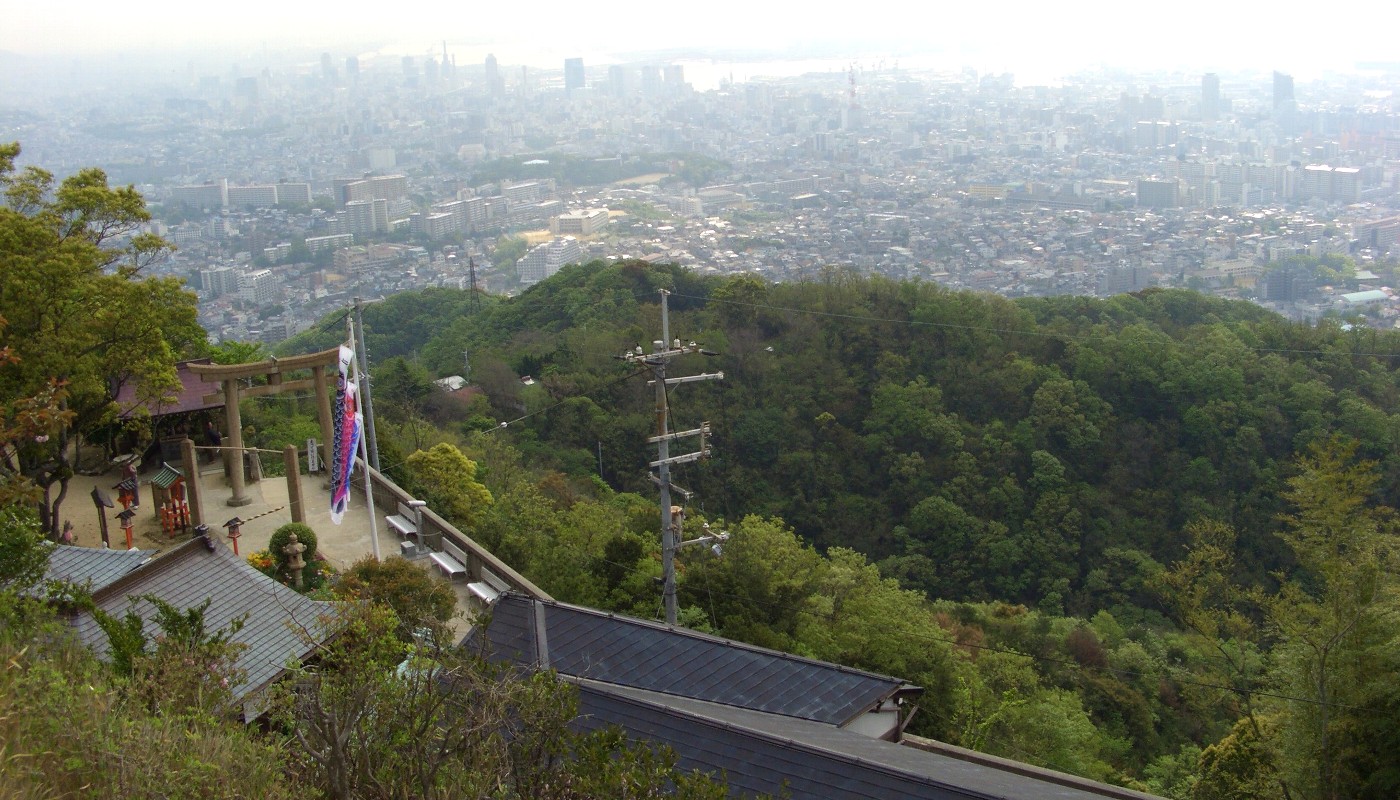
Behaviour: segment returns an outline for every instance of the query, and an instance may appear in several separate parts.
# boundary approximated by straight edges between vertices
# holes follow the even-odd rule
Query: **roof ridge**
[[[830,747],[723,720],[694,709],[682,708],[650,698],[636,696],[635,692],[662,693],[631,687],[623,687],[626,691],[610,693],[622,702],[644,706],[667,713],[681,714],[702,724],[762,739],[791,748],[798,748],[820,754],[824,757],[922,783],[988,800],[998,800],[997,796],[906,770],[894,765],[874,761]],[[803,720],[812,724],[890,746],[900,748],[899,744],[863,736],[858,733],[810,720]],[[801,719],[743,707],[735,707],[744,712],[786,719]],[[605,687],[614,685],[595,680],[573,678],[579,681]],[[691,702],[718,705],[727,705],[701,699],[685,698]]]
[[[612,619],[625,623],[744,650],[777,658],[827,668],[839,672],[906,685],[907,681],[897,677],[807,657],[677,626],[673,626],[654,620],[647,620],[623,614],[552,600],[525,597],[509,591],[505,597],[521,599],[526,602],[543,603],[558,607],[563,610]]]
[[[139,565],[111,583],[94,593],[92,599],[97,602],[122,592],[129,584],[153,575],[172,569],[177,562],[182,562],[187,555],[203,545],[202,537],[192,537],[164,554]]]

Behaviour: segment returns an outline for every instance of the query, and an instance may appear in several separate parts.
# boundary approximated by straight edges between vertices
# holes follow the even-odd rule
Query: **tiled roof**
[[[842,667],[647,621],[554,602],[532,600],[509,593],[496,601],[487,633],[493,656],[553,669],[562,674],[842,726],[908,686],[899,679]]]
[[[181,386],[178,394],[169,402],[139,402],[133,385],[129,381],[121,385],[115,400],[122,418],[131,417],[138,408],[145,408],[152,417],[156,416],[220,408],[224,406],[222,400],[210,403],[204,401],[204,396],[220,392],[223,384],[216,382],[208,382],[188,368],[189,363],[210,363],[209,358],[186,362],[179,362],[176,367]]]
[[[617,724],[635,739],[664,743],[676,752],[680,768],[717,774],[722,772],[732,794],[765,794],[803,800],[836,800],[877,797],[998,800],[1090,800],[1106,796],[1098,792],[906,747],[816,722],[586,680],[574,680],[580,689],[578,727],[590,731]],[[1142,794],[1104,786],[1112,796],[1150,798]]]
[[[336,603],[311,600],[255,570],[216,539],[196,537],[94,593],[94,603],[108,613],[120,617],[132,606],[128,598],[152,594],[182,610],[212,599],[205,618],[207,630],[215,631],[246,615],[244,626],[231,639],[247,646],[237,659],[236,667],[247,672],[245,680],[233,688],[235,698],[245,699],[271,683],[283,670],[289,660],[304,657],[315,647],[307,638],[323,630],[320,621],[335,611]],[[91,615],[83,614],[74,622],[80,639],[101,656],[108,652],[108,640]],[[147,635],[153,634],[154,605],[138,600],[134,608],[147,624]]]
[[[53,580],[64,580],[81,585],[86,584],[91,592],[97,592],[148,561],[157,551],[99,549],[58,544],[51,552],[46,578]]]

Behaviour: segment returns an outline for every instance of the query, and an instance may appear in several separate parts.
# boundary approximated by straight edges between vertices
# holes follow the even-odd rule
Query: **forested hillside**
[[[915,729],[963,744],[1180,797],[1389,796],[1398,778],[1372,743],[1396,698],[1379,676],[1395,675],[1391,515],[1397,480],[1396,334],[1291,323],[1257,307],[1181,291],[1151,291],[1104,300],[1070,297],[1014,301],[833,272],[807,283],[769,285],[750,277],[706,278],[680,269],[630,262],[574,266],[516,298],[489,302],[472,315],[464,292],[434,291],[394,297],[365,311],[387,469],[414,485],[406,453],[444,439],[460,442],[492,496],[467,527],[558,597],[651,617],[657,613],[657,515],[645,465],[654,421],[652,390],[615,355],[659,335],[659,288],[669,289],[671,331],[722,354],[677,365],[672,374],[723,369],[727,380],[672,389],[675,428],[712,421],[715,457],[679,470],[675,481],[695,491],[686,525],[723,524],[733,535],[722,557],[684,551],[680,591],[687,623],[743,639],[900,675],[929,688]],[[460,402],[430,391],[429,378],[464,371],[486,395]],[[330,345],[334,331],[290,343],[289,351]]]

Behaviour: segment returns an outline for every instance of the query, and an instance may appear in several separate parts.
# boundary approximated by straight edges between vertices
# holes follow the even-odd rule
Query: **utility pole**
[[[657,445],[657,458],[648,465],[657,472],[653,479],[659,485],[663,556],[663,595],[666,623],[673,626],[676,622],[676,591],[674,561],[675,552],[679,545],[679,521],[672,509],[670,466],[697,461],[711,453],[705,438],[710,434],[709,422],[702,423],[700,428],[673,432],[669,430],[668,386],[698,381],[724,379],[722,372],[672,378],[666,378],[666,367],[670,360],[689,353],[715,354],[701,348],[693,341],[684,344],[678,339],[671,340],[669,328],[668,303],[669,290],[660,289],[662,338],[653,342],[652,353],[644,354],[640,344],[620,358],[631,363],[639,363],[651,369],[654,378],[649,382],[655,387],[656,419],[656,436],[648,438],[648,443]],[[700,450],[674,456],[670,455],[670,441],[700,436]]]
[[[361,310],[364,303],[358,296],[353,299],[354,340],[357,358],[361,367],[359,375],[360,393],[363,399],[366,428],[365,432],[370,465],[377,471],[380,469],[371,392],[371,383],[369,373],[369,365],[365,344]]]

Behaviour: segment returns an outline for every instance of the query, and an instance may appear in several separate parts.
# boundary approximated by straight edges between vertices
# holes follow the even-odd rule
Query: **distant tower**
[[[485,77],[487,94],[494,97],[503,94],[504,84],[499,72],[498,63],[494,54],[488,54],[485,60]]]
[[[478,312],[480,308],[479,290],[478,288],[476,271],[474,262],[474,258],[469,256],[469,276],[471,291],[469,308],[474,313]]]
[[[857,101],[856,88],[856,76],[854,64],[849,67],[848,80],[848,105],[842,112],[841,129],[850,131],[859,130],[862,126],[862,117],[861,108]]]
[[[329,83],[334,84],[336,81],[336,71],[330,53],[324,52],[321,56],[321,66],[324,80]]]
[[[564,87],[567,93],[585,88],[585,70],[582,58],[569,58],[564,60]]]
[[[1202,119],[1206,121],[1215,121],[1219,119],[1220,113],[1220,82],[1218,76],[1213,73],[1206,73],[1202,79],[1202,98],[1201,102],[1202,114]]]
[[[359,64],[357,56],[351,56],[346,58],[345,63],[345,69],[347,81],[352,84],[357,83],[359,75]]]
[[[406,86],[415,86],[418,84],[419,76],[418,68],[412,56],[404,56],[402,59],[402,68]]]
[[[1293,76],[1275,71],[1273,75],[1273,107],[1276,112],[1291,108],[1295,102]]]

